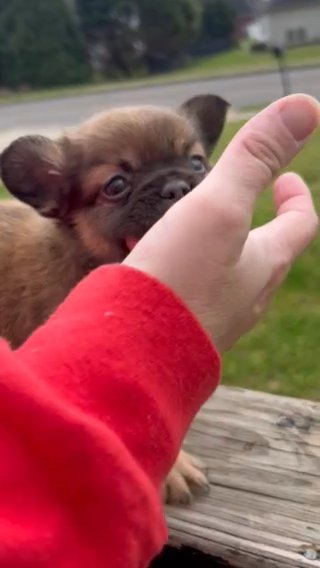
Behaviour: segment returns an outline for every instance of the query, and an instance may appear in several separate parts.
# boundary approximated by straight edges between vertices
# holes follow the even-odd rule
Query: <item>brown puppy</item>
[[[6,337],[14,347],[19,346],[34,329],[44,322],[82,277],[99,264],[122,261],[135,243],[165,212],[169,207],[197,185],[209,170],[208,158],[224,126],[228,104],[220,97],[206,95],[192,98],[176,111],[152,106],[111,110],[96,116],[76,129],[55,141],[39,136],[23,137],[12,143],[0,156],[1,177],[8,190],[23,203],[8,201],[0,204],[0,265],[2,276],[0,280],[0,335]],[[169,476],[167,486],[167,501],[185,501],[191,497],[187,482],[201,487],[206,485],[206,478],[193,460],[181,452],[176,467]]]

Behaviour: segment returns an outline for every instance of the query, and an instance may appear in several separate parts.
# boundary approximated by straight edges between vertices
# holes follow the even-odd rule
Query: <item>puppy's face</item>
[[[95,258],[101,261],[121,261],[139,238],[177,201],[193,189],[203,178],[209,170],[208,158],[224,126],[228,104],[219,97],[209,95],[192,98],[176,111],[155,107],[128,108],[109,111],[97,116],[85,123],[78,129],[57,141],[35,136],[21,138],[11,144],[1,157],[1,177],[11,193],[35,208],[43,215],[57,219],[73,228]]]

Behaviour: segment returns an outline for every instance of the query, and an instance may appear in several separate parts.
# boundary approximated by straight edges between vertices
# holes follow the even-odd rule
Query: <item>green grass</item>
[[[214,73],[223,75],[227,74],[265,70],[271,69],[277,66],[274,57],[269,53],[252,54],[246,49],[239,48],[221,54],[214,57],[206,57],[201,59],[189,66],[188,70],[192,75]],[[297,48],[294,48],[287,51],[286,59],[287,63],[290,67],[304,65],[320,64],[320,45],[314,45]],[[178,72],[181,73],[185,72],[185,69]]]
[[[277,68],[277,64],[274,58],[268,53],[252,54],[244,47],[231,50],[227,52],[213,56],[198,59],[175,71],[168,73],[150,77],[145,77],[133,80],[127,80],[95,83],[87,85],[17,93],[1,93],[0,98],[0,103],[4,104],[30,100],[31,101],[93,93],[145,86],[158,85],[164,83],[232,75],[248,72],[265,71]],[[289,67],[320,64],[320,45],[313,45],[287,50],[287,60]]]
[[[320,400],[320,253],[320,239],[318,238],[308,251],[300,258],[292,270],[286,282],[278,293],[270,310],[261,324],[250,334],[241,340],[238,344],[225,358],[224,365],[223,382],[227,384],[292,396]],[[317,208],[320,213],[320,166],[319,159],[320,133],[317,133],[307,147],[296,159],[290,167],[302,175],[312,189]],[[266,192],[260,199],[255,217],[254,224],[262,224],[273,216],[273,209],[270,192]],[[219,154],[238,128],[240,124],[231,124],[227,127],[222,141],[216,153]]]
[[[5,190],[1,185],[0,188],[0,199],[2,199],[6,197],[7,195]]]
[[[292,270],[287,280],[277,295],[273,305],[262,323],[250,334],[241,340],[237,346],[225,357],[223,383],[292,396],[320,400],[320,355],[319,351],[320,337],[320,239],[318,238],[308,251],[301,257]],[[320,212],[320,164],[319,159],[320,133],[318,133],[294,162],[291,167],[303,176],[311,187],[318,210]],[[270,192],[266,192],[259,201],[254,223],[259,225],[271,218],[273,211]],[[228,124],[216,154],[216,158],[231,138],[240,127],[241,123]],[[0,195],[5,196],[4,190]]]

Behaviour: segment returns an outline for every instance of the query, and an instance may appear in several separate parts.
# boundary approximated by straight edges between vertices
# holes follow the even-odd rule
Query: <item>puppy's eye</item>
[[[193,169],[198,173],[204,173],[206,172],[206,168],[204,163],[201,157],[197,156],[193,156],[190,158],[190,162]]]
[[[105,185],[103,189],[103,194],[111,200],[115,200],[123,198],[130,191],[131,187],[130,182],[124,177],[120,175],[116,175],[109,180]]]

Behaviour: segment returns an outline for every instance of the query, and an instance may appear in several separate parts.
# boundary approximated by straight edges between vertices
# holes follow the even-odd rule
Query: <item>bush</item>
[[[236,12],[232,4],[227,0],[202,0],[202,15],[200,31],[199,35],[192,49],[193,55],[205,55],[229,49],[234,45],[236,22]]]
[[[129,76],[139,73],[143,65],[143,58],[144,48],[140,36],[140,21],[137,7],[134,1],[128,0],[77,0],[77,7],[81,29],[86,41],[88,54],[93,68],[107,77],[116,77]]]
[[[269,46],[266,43],[262,42],[256,42],[250,45],[250,53],[264,53],[270,50]]]
[[[198,0],[163,0],[159,1],[141,0],[137,0],[141,24],[141,38],[145,48],[146,60],[150,71],[159,71],[175,67],[183,62],[193,41],[199,32],[201,15],[201,6]]]
[[[85,82],[89,77],[89,67],[86,60],[84,45],[82,39],[72,15],[69,11],[64,0],[12,0],[8,2],[0,0],[0,85],[8,88],[33,87],[47,87]]]

